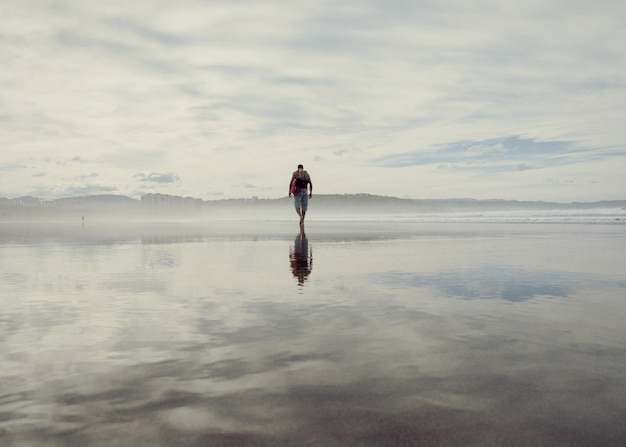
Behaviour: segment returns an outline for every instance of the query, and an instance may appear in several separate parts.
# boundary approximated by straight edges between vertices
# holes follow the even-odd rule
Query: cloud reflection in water
[[[308,236],[315,243],[316,271],[306,281],[306,287],[295,287],[292,266],[285,257],[297,246],[290,231],[283,239],[227,237],[144,238],[94,244],[47,242],[51,246],[4,244],[1,277],[21,279],[0,284],[4,309],[0,322],[0,444],[7,447],[144,445],[159,446],[433,446],[622,445],[626,440],[623,417],[626,412],[626,353],[623,314],[624,277],[602,276],[596,261],[583,259],[576,273],[544,264],[540,239],[524,253],[529,261],[522,263],[519,248],[533,243],[499,235],[498,240],[460,237],[395,241],[380,239],[324,239],[313,232]],[[603,255],[620,261],[624,255],[623,238],[611,240]],[[560,253],[586,239],[578,233],[555,241]],[[473,254],[478,243],[484,248],[480,260]],[[585,247],[602,245],[595,239],[587,238]],[[510,267],[498,257],[512,259]],[[476,264],[468,268],[463,258]]]
[[[564,298],[568,296],[572,290],[591,286],[595,283],[607,284],[607,279],[597,278],[587,275],[582,276],[578,274],[564,272],[543,270],[530,270],[512,267],[494,266],[486,266],[480,268],[442,271],[435,274],[423,274],[411,272],[395,271],[386,272],[378,275],[374,282],[378,281],[391,287],[402,288],[428,288],[433,289],[444,296],[467,299],[501,299],[511,302],[520,302],[529,300],[535,297],[549,297]]]

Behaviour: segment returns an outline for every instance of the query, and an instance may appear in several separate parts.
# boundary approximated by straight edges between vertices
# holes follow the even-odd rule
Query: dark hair
[[[296,167],[299,168],[303,168],[303,166],[304,165],[300,164]]]

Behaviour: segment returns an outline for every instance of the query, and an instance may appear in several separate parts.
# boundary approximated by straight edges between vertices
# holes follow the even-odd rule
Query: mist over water
[[[301,231],[295,213],[284,220],[165,221],[113,223],[90,219],[60,224],[0,223],[0,363],[0,446],[150,445],[155,446],[387,446],[410,445],[433,446],[624,445],[626,406],[626,330],[623,322],[626,315],[626,237],[623,224],[438,222],[311,219]]]
[[[520,202],[518,201],[456,199],[442,200],[416,200],[360,194],[345,195],[314,195],[312,200],[307,221],[349,221],[438,223],[455,222],[505,223],[603,223],[626,224],[626,201],[609,201],[582,203]],[[157,194],[148,194],[138,201],[125,196],[98,196],[74,197],[48,202],[36,198],[0,199],[0,221],[27,222],[103,223],[120,222],[165,222],[192,223],[205,222],[260,221],[283,222],[292,221],[294,216],[293,201],[286,197],[278,199],[260,199],[256,198],[210,201]]]

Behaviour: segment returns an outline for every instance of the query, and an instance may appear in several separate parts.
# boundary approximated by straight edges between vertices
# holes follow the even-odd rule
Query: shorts
[[[308,193],[307,189],[301,189],[300,191],[295,193],[294,196],[294,204],[296,208],[301,208],[302,211],[307,211],[308,207]]]

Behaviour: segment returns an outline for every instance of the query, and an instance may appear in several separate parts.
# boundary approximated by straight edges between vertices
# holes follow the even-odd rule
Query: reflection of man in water
[[[298,278],[298,284],[302,286],[312,270],[312,252],[309,250],[308,241],[304,232],[304,227],[302,226],[300,232],[296,238],[294,245],[290,250],[290,259],[291,269],[294,277]]]

